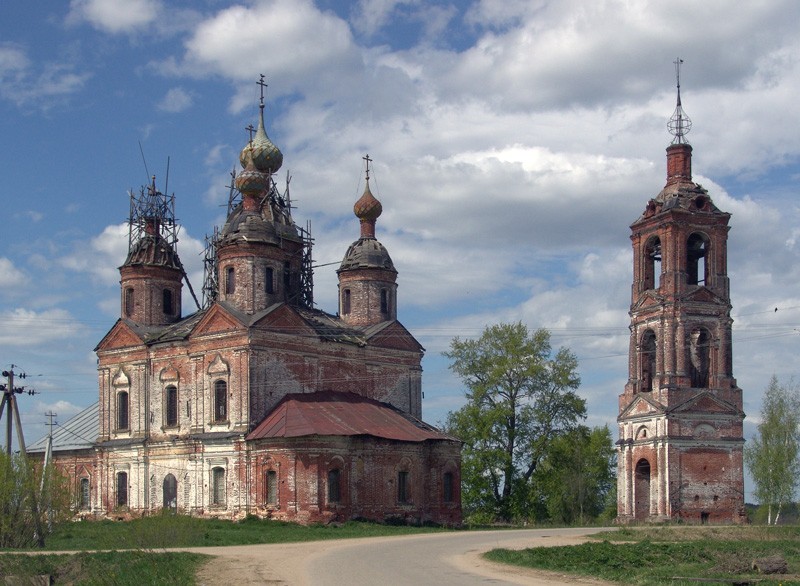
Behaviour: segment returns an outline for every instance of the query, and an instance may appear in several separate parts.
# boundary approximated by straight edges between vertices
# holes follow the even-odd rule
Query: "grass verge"
[[[534,568],[585,575],[619,583],[645,586],[669,584],[676,585],[698,585],[698,579],[715,580],[729,584],[757,579],[759,586],[800,584],[800,528],[730,527],[721,528],[679,527],[657,527],[653,528],[626,528],[599,535],[600,540],[576,546],[526,549],[517,551],[500,549],[486,553],[486,557],[493,561]],[[751,568],[752,560],[780,554],[788,563],[789,575],[756,575]]]
[[[209,556],[187,553],[158,553],[138,551],[130,551],[122,552],[113,551],[91,553],[30,555],[20,554],[0,554],[0,578],[10,576],[22,578],[14,583],[25,583],[26,578],[42,575],[51,575],[54,584],[74,584],[104,586],[140,586],[144,584],[168,584],[178,586],[189,586],[195,584],[195,575],[200,566]]]

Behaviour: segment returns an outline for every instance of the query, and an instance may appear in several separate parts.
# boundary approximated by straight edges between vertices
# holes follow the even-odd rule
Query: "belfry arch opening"
[[[653,383],[656,372],[656,336],[653,330],[649,329],[644,332],[641,339],[639,356],[640,382],[639,390],[643,392],[650,392],[653,388]]]
[[[703,234],[695,233],[688,238],[687,245],[687,257],[686,262],[687,280],[687,284],[692,285],[704,285],[708,282],[707,267],[707,261],[708,243],[707,239]]]
[[[647,242],[644,253],[643,289],[657,289],[660,287],[661,265],[662,255],[660,238],[656,236],[652,236]]]
[[[697,327],[692,329],[689,336],[688,345],[691,387],[696,388],[707,388],[709,384],[709,377],[711,353],[711,337],[708,331],[702,327]]]

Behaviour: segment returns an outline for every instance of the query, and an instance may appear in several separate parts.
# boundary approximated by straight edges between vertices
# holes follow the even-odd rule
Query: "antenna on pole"
[[[681,102],[680,87],[680,68],[683,60],[677,57],[674,62],[676,74],[677,94],[677,101],[676,108],[668,123],[668,127],[669,131],[674,137],[672,144],[689,144],[685,137],[692,128],[692,122],[688,115],[683,111]]]

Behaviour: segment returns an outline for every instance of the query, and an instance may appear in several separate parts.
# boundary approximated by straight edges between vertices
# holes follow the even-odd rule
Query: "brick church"
[[[718,209],[705,189],[692,181],[691,148],[685,138],[692,124],[681,108],[679,82],[677,107],[669,125],[675,141],[667,148],[667,183],[660,193],[648,202],[643,214],[631,226],[634,264],[632,290],[628,381],[619,399],[618,482],[618,522],[682,520],[690,522],[744,523],[743,427],[742,392],[732,374],[732,323],[727,258],[728,214]]]
[[[211,240],[202,309],[185,317],[180,306],[185,273],[178,255],[173,198],[158,191],[154,182],[131,199],[129,252],[120,269],[120,317],[97,347],[100,402],[55,431],[54,460],[73,479],[78,507],[87,515],[133,516],[168,509],[195,515],[241,518],[247,514],[301,522],[341,521],[356,518],[456,524],[461,520],[460,475],[460,442],[422,421],[421,361],[425,349],[397,319],[397,271],[387,250],[376,238],[376,222],[383,208],[370,191],[368,156],[365,191],[353,208],[360,223],[360,235],[347,250],[338,269],[339,307],[336,316],[314,308],[310,234],[295,223],[287,186],[282,193],[273,179],[284,157],[265,132],[263,95],[258,123],[240,154],[241,171],[234,175],[226,222]]]

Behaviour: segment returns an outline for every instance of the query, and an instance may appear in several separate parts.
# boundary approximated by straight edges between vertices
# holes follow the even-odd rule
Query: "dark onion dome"
[[[152,266],[157,266],[175,269],[182,270],[182,266],[176,251],[163,237],[157,234],[145,234],[131,248],[123,266],[145,265]]]
[[[354,205],[353,210],[355,215],[362,221],[375,221],[382,214],[382,205],[379,200],[375,198],[371,192],[369,185],[369,181],[367,179],[365,190],[361,197],[357,201]]]
[[[359,269],[374,268],[386,270],[397,273],[392,260],[386,248],[377,240],[373,238],[360,238],[349,247],[337,272]]]
[[[263,110],[263,103],[260,108],[259,124],[255,135],[245,148],[240,152],[240,162],[242,167],[245,168],[247,164],[247,157],[248,151],[251,151],[254,165],[257,170],[263,173],[274,173],[281,168],[283,160],[283,155],[279,148],[269,139],[265,130]]]

